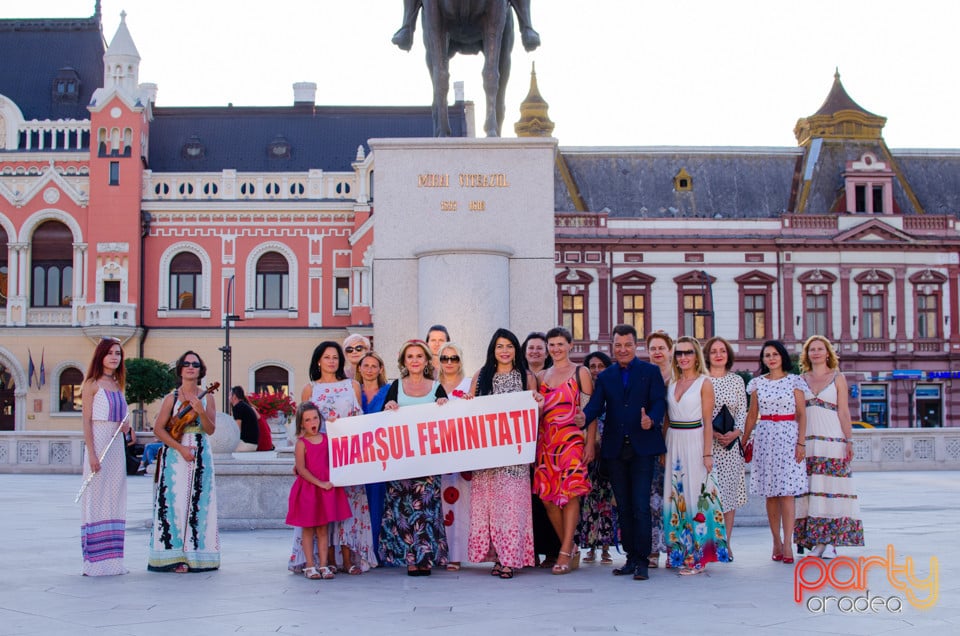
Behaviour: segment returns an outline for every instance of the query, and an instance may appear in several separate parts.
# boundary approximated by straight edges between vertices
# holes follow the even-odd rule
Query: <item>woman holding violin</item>
[[[157,468],[158,482],[154,507],[154,518],[150,543],[148,567],[149,571],[197,572],[219,569],[220,551],[212,455],[209,440],[215,429],[215,402],[211,393],[218,384],[204,391],[199,383],[206,374],[206,367],[198,354],[188,350],[176,362],[175,371],[181,385],[163,399],[154,427],[154,434],[165,446]]]

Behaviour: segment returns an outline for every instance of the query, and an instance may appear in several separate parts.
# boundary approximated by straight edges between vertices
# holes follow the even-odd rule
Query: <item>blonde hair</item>
[[[692,345],[695,353],[695,370],[699,376],[706,373],[706,366],[701,346],[698,340],[692,337],[686,336],[680,336],[674,344],[671,356],[671,365],[674,380],[679,380],[681,373],[675,354],[676,346],[682,343],[688,343]]]
[[[405,342],[401,348],[398,357],[398,366],[400,371],[401,377],[407,377],[409,373],[405,366],[405,355],[408,348],[413,347],[419,347],[424,353],[426,357],[426,365],[423,372],[424,378],[434,378],[437,374],[432,362],[433,356],[432,352],[424,341],[417,339],[413,339]]]
[[[367,351],[360,359],[355,366],[354,378],[361,378],[360,367],[367,358],[372,358],[380,365],[380,371],[377,380],[379,386],[381,387],[387,384],[387,380],[384,361],[375,351]]]
[[[829,369],[836,369],[839,365],[839,359],[837,354],[831,343],[825,336],[819,335],[812,335],[804,342],[799,359],[799,363],[802,371],[808,371],[812,369],[809,359],[808,352],[809,346],[815,341],[819,341],[823,343],[827,351],[827,357],[826,364]]]
[[[465,375],[464,372],[464,356],[462,347],[456,343],[448,341],[441,346],[439,350],[438,357],[443,355],[443,352],[448,349],[452,349],[460,359],[459,368],[456,375],[462,380]],[[441,362],[438,379],[442,381],[444,376],[442,364]]]

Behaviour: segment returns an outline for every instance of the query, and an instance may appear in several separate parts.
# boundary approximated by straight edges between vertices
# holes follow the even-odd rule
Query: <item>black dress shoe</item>
[[[633,580],[649,580],[648,567],[643,565],[638,565],[635,569],[633,573]]]
[[[637,567],[632,561],[628,560],[622,567],[611,570],[615,576],[632,575],[635,573]]]

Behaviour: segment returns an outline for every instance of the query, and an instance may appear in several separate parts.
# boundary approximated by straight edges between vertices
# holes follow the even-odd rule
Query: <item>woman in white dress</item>
[[[675,343],[673,353],[673,379],[667,390],[668,421],[666,427],[666,472],[664,480],[664,530],[669,566],[681,568],[680,575],[701,574],[709,562],[728,561],[727,544],[718,486],[712,474],[713,462],[712,414],[714,409],[714,390],[705,373],[705,365],[700,345],[696,339],[682,335]]]
[[[472,474],[468,472],[442,474],[441,479],[443,517],[448,547],[448,571],[458,571],[462,561],[466,559],[469,533],[470,507],[470,487]],[[439,370],[438,379],[450,400],[473,398],[470,392],[471,378],[464,375],[463,368],[463,351],[459,344],[446,341],[438,351]]]
[[[811,551],[814,556],[822,556],[827,545],[864,546],[863,529],[850,464],[853,458],[852,425],[847,401],[848,389],[844,376],[839,372],[837,355],[827,338],[816,334],[805,341],[800,359],[807,418],[806,443],[806,470],[809,481],[809,492],[796,499],[797,513],[794,543]]]
[[[762,375],[752,378],[746,389],[751,398],[744,435],[748,442],[756,429],[751,476],[750,493],[766,497],[766,508],[773,541],[772,560],[791,565],[794,561],[791,543],[793,538],[795,522],[795,497],[807,493],[807,477],[804,465],[806,420],[805,415],[805,400],[798,376],[789,372],[791,362],[785,346],[780,341],[766,341],[762,347],[760,369]]]

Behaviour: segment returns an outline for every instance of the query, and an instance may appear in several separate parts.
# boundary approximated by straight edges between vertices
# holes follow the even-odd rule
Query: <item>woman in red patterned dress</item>
[[[579,550],[573,555],[575,547],[574,536],[580,514],[580,498],[590,492],[591,486],[587,475],[589,462],[593,459],[596,436],[596,422],[590,422],[584,432],[574,421],[574,416],[592,392],[593,386],[589,370],[582,366],[573,364],[568,357],[573,337],[566,328],[556,327],[547,332],[548,350],[554,362],[552,367],[541,372],[539,390],[544,399],[533,484],[534,491],[543,501],[549,518],[561,542],[559,556],[552,570],[553,574],[566,574],[579,565]]]

